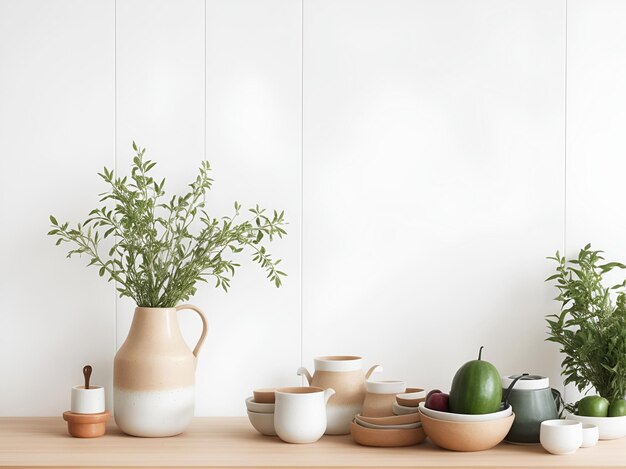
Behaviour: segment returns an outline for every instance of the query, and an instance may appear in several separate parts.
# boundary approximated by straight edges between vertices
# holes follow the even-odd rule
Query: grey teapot
[[[560,418],[562,411],[563,400],[559,391],[550,387],[549,378],[525,373],[521,375],[505,376],[501,378],[503,390],[503,403],[511,405],[515,415],[515,419],[511,428],[505,439],[506,442],[521,444],[532,444],[539,443],[540,426],[542,421]]]

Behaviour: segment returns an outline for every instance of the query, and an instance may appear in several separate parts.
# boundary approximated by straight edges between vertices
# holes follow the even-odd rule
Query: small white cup
[[[71,397],[71,412],[82,414],[93,414],[105,412],[105,395],[104,388],[100,386],[90,386],[88,390],[82,385],[72,386]]]
[[[558,455],[569,454],[573,453],[580,447],[583,442],[583,428],[581,423],[570,420],[557,419],[553,420],[547,420],[541,423],[540,432],[540,443],[548,452]]]
[[[599,430],[597,426],[592,424],[583,424],[582,428],[583,434],[583,439],[581,447],[591,447],[596,445],[599,439]]]

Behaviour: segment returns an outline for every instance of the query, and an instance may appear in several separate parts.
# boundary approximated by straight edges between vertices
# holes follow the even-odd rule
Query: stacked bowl
[[[380,417],[367,417],[360,415],[356,416],[351,426],[351,433],[353,438],[356,443],[366,446],[383,447],[392,447],[411,446],[422,442],[426,437],[420,419],[420,413],[407,414],[407,415]]]
[[[275,395],[273,389],[254,390],[254,395],[247,398],[246,401],[247,415],[253,427],[260,433],[267,436],[277,436],[274,426]]]
[[[406,388],[405,392],[395,395],[393,405],[393,415],[373,416],[357,415],[351,426],[351,433],[354,441],[362,445],[380,447],[392,447],[411,446],[421,443],[426,437],[422,425],[418,407],[419,403],[425,400],[425,391],[420,388]],[[386,409],[380,408],[381,413]]]
[[[503,441],[512,426],[515,416],[510,405],[503,406],[500,411],[486,414],[462,414],[439,411],[427,408],[424,403],[419,403],[419,410],[424,430],[433,443],[442,448],[455,451],[480,451],[490,449]]]
[[[405,392],[396,395],[396,401],[393,405],[392,410],[393,414],[398,415],[407,415],[419,412],[419,404],[425,401],[425,390],[421,388],[406,388]]]

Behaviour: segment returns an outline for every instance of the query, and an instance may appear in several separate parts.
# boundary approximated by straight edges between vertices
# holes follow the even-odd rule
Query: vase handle
[[[184,304],[176,307],[176,311],[187,310],[191,310],[197,313],[200,317],[202,321],[202,332],[194,349],[192,353],[197,358],[200,349],[206,337],[208,329],[208,322],[205,315],[202,310],[198,307],[194,305],[188,304]]]

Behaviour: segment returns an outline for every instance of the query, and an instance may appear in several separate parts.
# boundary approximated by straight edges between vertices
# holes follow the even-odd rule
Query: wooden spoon
[[[85,389],[89,389],[89,383],[92,372],[92,366],[90,365],[86,365],[83,367],[84,383],[84,387]]]

